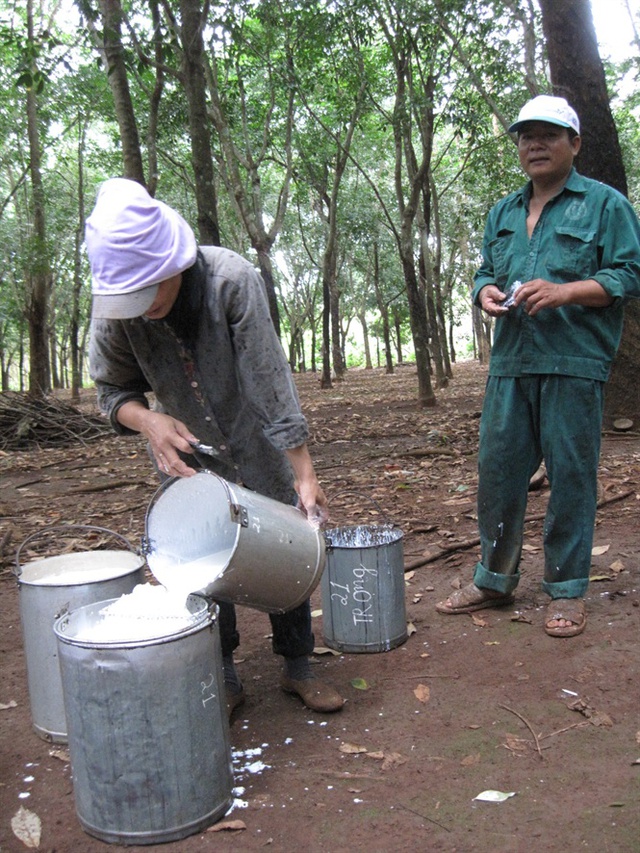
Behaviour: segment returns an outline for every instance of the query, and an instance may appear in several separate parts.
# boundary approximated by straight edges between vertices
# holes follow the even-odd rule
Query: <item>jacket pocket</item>
[[[566,225],[560,225],[556,227],[553,245],[550,249],[547,264],[550,278],[563,281],[582,280],[589,278],[598,271],[596,231],[593,229],[589,230],[581,229]]]
[[[497,284],[503,290],[509,285],[511,278],[510,272],[514,263],[514,233],[513,229],[502,228],[498,232],[495,238],[491,241],[489,245],[491,256],[493,263],[493,273]]]

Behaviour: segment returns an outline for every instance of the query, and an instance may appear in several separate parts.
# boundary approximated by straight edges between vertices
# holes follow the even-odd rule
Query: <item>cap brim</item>
[[[93,295],[92,306],[92,319],[131,319],[141,316],[146,313],[151,306],[157,294],[159,284],[157,283],[125,294],[103,295]]]
[[[547,117],[548,116],[531,116],[524,120],[517,121],[509,127],[508,132],[511,133],[518,132],[523,125],[536,121],[554,125],[569,129],[572,127],[569,123]]]

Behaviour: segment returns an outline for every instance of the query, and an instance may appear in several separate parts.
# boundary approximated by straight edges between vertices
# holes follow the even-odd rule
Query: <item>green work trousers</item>
[[[544,567],[543,590],[553,598],[583,597],[588,586],[597,499],[597,477],[605,384],[596,380],[554,375],[532,375],[523,377],[488,377],[480,429],[479,460],[478,519],[481,542],[481,561],[475,567],[474,581],[477,586],[509,594],[518,585],[529,480],[544,459],[551,489],[543,531]]]

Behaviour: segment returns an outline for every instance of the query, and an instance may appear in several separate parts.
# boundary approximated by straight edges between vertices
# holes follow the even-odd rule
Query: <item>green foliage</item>
[[[255,260],[246,216],[248,211],[275,242],[272,251],[285,340],[302,339],[308,361],[313,338],[319,356],[322,303],[322,263],[328,236],[329,203],[357,97],[364,92],[333,212],[337,230],[336,269],[343,333],[357,341],[357,316],[365,315],[371,336],[382,337],[380,302],[401,319],[403,344],[410,340],[407,306],[397,240],[401,209],[409,197],[413,170],[424,155],[429,169],[429,260],[441,286],[444,313],[454,325],[467,323],[470,285],[489,207],[522,182],[513,142],[504,129],[535,86],[546,92],[543,38],[535,5],[523,0],[287,0],[242,0],[210,7],[203,35],[228,138],[212,133],[221,232],[227,245]],[[26,345],[33,210],[25,103],[27,89],[36,94],[46,201],[47,253],[53,278],[50,321],[61,347],[67,346],[74,302],[76,239],[82,216],[90,211],[100,181],[123,172],[121,143],[108,76],[98,48],[104,36],[98,0],[76,0],[77,13],[45,0],[38,9],[30,39],[24,4],[3,4],[0,9],[0,247],[0,323],[2,359]],[[179,2],[166,0],[154,25],[147,1],[123,0],[122,48],[143,155],[158,150],[157,193],[195,225],[197,217],[186,98],[183,85]],[[606,65],[632,202],[640,204],[640,94],[637,58],[621,66]],[[88,322],[90,291],[86,258],[81,254],[81,332]],[[153,124],[152,97],[159,80],[162,84],[157,130]],[[398,92],[398,69],[405,68],[406,92]],[[397,129],[409,129],[399,151]],[[378,259],[378,294],[374,286],[374,258]],[[420,249],[417,230],[413,237],[416,260]],[[84,210],[80,210],[80,187],[84,189]],[[615,92],[626,74],[626,89]]]

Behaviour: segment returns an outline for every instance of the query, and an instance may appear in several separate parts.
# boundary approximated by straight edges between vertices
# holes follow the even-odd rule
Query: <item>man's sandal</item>
[[[582,633],[586,625],[586,614],[584,600],[577,598],[561,598],[552,600],[547,607],[544,630],[548,635],[554,637],[573,637]],[[562,620],[571,624],[559,625],[551,625],[550,622],[558,622]]]
[[[505,606],[514,603],[514,596],[509,593],[501,593],[491,589],[479,588],[472,583],[454,592],[446,599],[436,604],[436,611],[445,614],[461,614],[483,609]]]

